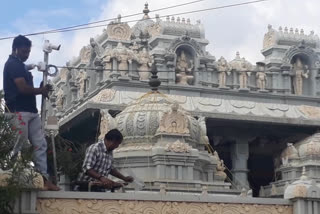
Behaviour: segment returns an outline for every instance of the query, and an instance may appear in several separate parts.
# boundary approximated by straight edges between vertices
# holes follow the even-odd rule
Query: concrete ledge
[[[180,202],[187,202],[210,203],[218,203],[241,204],[249,204],[272,205],[286,205],[290,206],[293,204],[288,200],[281,199],[261,198],[257,198],[234,196],[222,196],[208,195],[206,196],[197,194],[187,193],[166,193],[165,195],[155,192],[144,192],[134,193],[136,192],[128,193],[110,193],[88,192],[70,192],[66,191],[52,192],[43,191],[38,193],[38,199],[85,199],[108,200],[120,200],[143,201],[157,201]]]

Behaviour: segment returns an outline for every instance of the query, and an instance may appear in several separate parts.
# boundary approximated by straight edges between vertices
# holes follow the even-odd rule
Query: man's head
[[[118,129],[112,129],[106,134],[104,139],[106,147],[108,151],[112,151],[118,147],[121,143],[123,139],[123,137],[121,133]]]
[[[20,35],[16,37],[15,37],[13,41],[12,48],[13,54],[17,57],[23,62],[25,62],[28,58],[31,50],[32,42],[27,38],[24,36]]]

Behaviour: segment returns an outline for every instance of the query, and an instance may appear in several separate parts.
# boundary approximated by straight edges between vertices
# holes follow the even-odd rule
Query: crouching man
[[[118,170],[113,167],[113,155],[112,151],[118,147],[122,143],[123,137],[120,131],[116,129],[112,129],[106,134],[104,139],[96,143],[91,145],[86,151],[85,159],[82,166],[82,172],[79,178],[79,191],[88,191],[91,185],[91,191],[102,192],[106,189],[112,189],[120,187],[124,185],[121,183],[115,182],[108,178],[109,174],[122,180],[126,182],[133,182],[133,178],[129,176],[125,176],[121,174]]]

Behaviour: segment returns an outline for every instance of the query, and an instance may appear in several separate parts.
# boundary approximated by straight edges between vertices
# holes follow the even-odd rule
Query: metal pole
[[[46,113],[46,98],[42,95],[41,112],[41,126],[44,131],[45,129]],[[49,53],[45,51],[44,52],[44,62],[46,67],[44,72],[43,70],[43,88],[47,83],[47,77],[48,67]]]
[[[57,166],[56,153],[55,142],[54,135],[54,131],[51,131],[50,133],[51,137],[52,149],[53,155],[53,159],[54,175],[55,179],[53,181],[54,184],[57,184],[58,175],[57,174]]]

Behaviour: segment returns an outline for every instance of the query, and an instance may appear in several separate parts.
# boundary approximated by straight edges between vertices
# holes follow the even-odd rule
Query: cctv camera
[[[51,50],[56,50],[58,51],[60,49],[61,45],[54,45],[49,42],[49,40],[45,40],[43,48],[44,53],[45,52],[50,53],[53,51]]]

